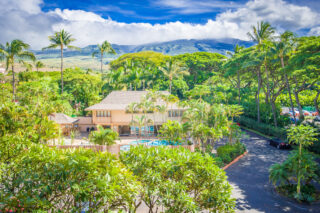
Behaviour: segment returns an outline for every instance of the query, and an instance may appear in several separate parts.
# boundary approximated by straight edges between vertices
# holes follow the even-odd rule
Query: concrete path
[[[234,188],[233,193],[233,197],[237,199],[236,212],[244,212],[248,213],[255,212],[268,212],[272,213],[285,212],[320,212],[320,205],[307,205],[299,204],[283,197],[274,192],[273,188],[268,179],[269,173],[269,168],[272,164],[283,162],[291,151],[285,150],[279,150],[269,145],[266,139],[252,133],[245,133],[250,136],[241,140],[246,146],[249,153],[244,157],[227,169],[226,170],[229,182]]]

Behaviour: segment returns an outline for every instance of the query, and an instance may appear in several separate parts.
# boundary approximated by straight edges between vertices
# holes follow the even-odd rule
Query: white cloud
[[[233,11],[229,11],[219,14],[215,20],[210,19],[204,24],[196,24],[177,22],[171,22],[163,24],[135,23],[122,23],[109,19],[105,19],[94,13],[81,10],[63,10],[57,9],[47,12],[42,12],[40,6],[42,0],[1,0],[0,7],[0,28],[2,31],[0,34],[0,43],[17,38],[22,39],[32,45],[32,47],[38,49],[48,45],[48,41],[47,36],[63,28],[73,34],[76,39],[75,45],[82,47],[91,44],[96,44],[106,40],[112,43],[123,44],[138,44],[167,41],[181,39],[233,38],[248,39],[246,34],[250,29],[251,25],[255,25],[260,20],[268,21],[279,29],[293,30],[308,29],[314,28],[314,32],[319,31],[320,26],[317,22],[320,17],[319,13],[314,12],[307,7],[299,6],[287,3],[282,0],[258,0],[250,1],[244,6]],[[17,6],[23,2],[24,6]]]
[[[155,1],[154,5],[157,5],[168,8],[173,8],[173,13],[184,14],[197,14],[206,13],[223,9],[228,8],[236,8],[240,6],[240,5],[232,1],[211,0],[209,1],[189,0],[158,0],[160,1]]]
[[[320,36],[320,25],[319,27],[315,27],[310,30],[308,34],[308,35],[313,36]]]

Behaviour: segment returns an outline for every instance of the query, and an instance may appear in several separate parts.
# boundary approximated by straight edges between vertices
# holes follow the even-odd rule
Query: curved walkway
[[[307,205],[299,204],[280,196],[274,192],[272,187],[268,180],[269,168],[272,164],[283,162],[291,151],[285,150],[279,150],[269,145],[266,139],[253,133],[245,132],[250,137],[245,137],[242,141],[247,147],[249,153],[227,169],[226,170],[229,182],[233,187],[233,197],[237,199],[236,212],[268,212],[272,213],[285,212],[320,212],[320,205]]]

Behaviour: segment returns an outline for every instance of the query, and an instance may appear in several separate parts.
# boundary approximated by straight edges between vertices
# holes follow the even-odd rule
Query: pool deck
[[[116,140],[116,143],[122,145],[129,145],[131,142],[139,140],[159,140],[159,138],[155,137],[141,137],[139,138],[135,136],[131,136],[133,137],[120,137],[120,140]]]

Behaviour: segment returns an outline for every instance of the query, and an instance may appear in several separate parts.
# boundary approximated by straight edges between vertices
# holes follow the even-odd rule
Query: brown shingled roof
[[[76,122],[80,119],[76,119],[68,116],[62,113],[55,113],[51,115],[49,115],[48,119],[57,122],[55,123],[62,124],[71,124]]]
[[[99,103],[89,107],[85,109],[86,111],[97,110],[126,110],[127,106],[131,103],[136,102],[140,102],[143,97],[148,94],[148,91],[113,91],[105,98]],[[170,93],[166,91],[159,91],[163,94],[165,94],[169,95]],[[175,108],[177,107],[172,107]]]

